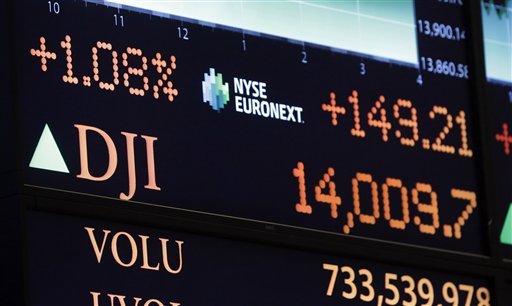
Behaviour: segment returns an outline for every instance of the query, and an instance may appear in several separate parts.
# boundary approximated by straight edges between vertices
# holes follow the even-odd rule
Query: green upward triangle
[[[32,168],[34,168],[52,171],[65,173],[69,173],[68,169],[60,151],[48,125],[46,124],[43,131],[33,156],[29,165]]]
[[[512,245],[512,203],[511,203],[506,217],[502,231],[500,236],[500,240],[502,244],[507,244]]]

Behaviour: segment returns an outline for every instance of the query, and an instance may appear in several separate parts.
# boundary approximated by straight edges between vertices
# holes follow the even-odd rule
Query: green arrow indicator
[[[60,151],[48,125],[46,124],[43,131],[31,161],[28,167],[52,171],[65,173],[69,173],[68,169]]]
[[[512,245],[512,203],[511,203],[506,217],[502,231],[500,236],[500,240],[502,244],[505,244]]]

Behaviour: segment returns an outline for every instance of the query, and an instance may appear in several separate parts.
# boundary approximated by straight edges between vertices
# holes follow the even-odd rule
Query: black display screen
[[[263,4],[239,3],[241,7],[212,2],[200,8],[189,2],[176,6],[150,3],[128,6],[100,1],[22,1],[15,2],[20,13],[17,52],[20,64],[18,84],[22,138],[23,184],[240,218],[455,251],[486,254],[485,203],[480,197],[477,163],[479,159],[470,91],[471,68],[467,63],[467,25],[463,19],[463,1],[404,1],[383,4],[374,1],[338,2],[294,1],[277,3],[270,13]],[[273,25],[273,18],[283,18]]]
[[[489,283],[487,279],[470,275],[455,275],[444,272],[393,265],[346,257],[339,257],[245,242],[195,235],[179,232],[32,211],[27,213],[28,274],[28,299],[33,306],[54,304],[91,305],[299,305],[492,305]]]
[[[0,125],[0,138],[4,144],[0,146],[0,175],[0,179],[3,183],[0,189],[0,197],[14,193],[15,188],[14,177],[15,179],[16,165],[12,162],[7,162],[14,160],[15,145],[14,141],[15,135],[13,128],[14,122],[13,118],[14,112],[12,107],[13,105],[11,97],[12,83],[12,79],[8,76],[11,69],[9,58],[10,54],[9,34],[7,30],[7,3],[0,4],[1,11],[0,14],[0,39],[3,43],[4,47],[0,48]]]
[[[497,224],[502,256],[512,259],[512,190],[510,186],[512,170],[511,148],[512,138],[510,134],[511,121],[510,112],[512,108],[512,29],[511,8],[512,2],[506,0],[493,2],[481,1],[484,45],[486,76],[487,80],[486,93],[486,108],[488,112],[489,134],[491,141],[491,149],[493,164],[493,187],[492,191],[496,202]]]

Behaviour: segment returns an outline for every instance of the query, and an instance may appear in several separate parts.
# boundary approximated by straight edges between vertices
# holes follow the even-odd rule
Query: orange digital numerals
[[[148,77],[144,76],[144,72],[148,70],[148,59],[142,55],[142,50],[140,49],[128,47],[127,52],[122,54],[122,62],[124,67],[128,67],[128,71],[123,74],[124,85],[129,88],[129,93],[133,95],[145,96],[145,92],[149,90],[149,81]],[[135,88],[130,85],[130,76],[137,76],[141,78],[143,82],[143,88]],[[137,68],[130,66],[128,60],[129,56],[137,58],[141,63],[139,68]]]
[[[357,172],[352,180],[353,208],[345,213],[346,218],[342,227],[342,232],[348,235],[355,226],[355,220],[362,224],[375,225],[382,216],[390,228],[398,230],[406,230],[407,226],[412,222],[421,234],[434,235],[440,233],[447,238],[461,239],[463,226],[477,207],[476,192],[452,188],[450,195],[452,199],[463,201],[467,203],[462,212],[453,223],[441,225],[438,198],[437,194],[430,184],[418,182],[410,190],[406,187],[401,179],[387,177],[384,182],[380,184],[368,173]],[[318,185],[314,189],[316,202],[330,204],[330,217],[338,220],[343,201],[341,196],[336,193],[336,185],[333,180],[336,170],[330,166],[319,181]],[[313,214],[313,207],[307,203],[306,188],[306,172],[304,163],[299,162],[292,172],[298,180],[299,186],[299,202],[295,206],[296,213]],[[363,202],[361,198],[365,192],[370,192],[364,198],[371,198],[370,203]],[[411,206],[416,207],[416,216],[411,216]],[[400,208],[391,208],[398,204]]]
[[[125,52],[120,54],[114,50],[111,43],[101,41],[97,41],[91,49],[92,59],[92,77],[86,75],[82,77],[82,85],[86,87],[92,87],[92,81],[98,83],[99,89],[114,92],[117,86],[121,85],[120,78],[121,75],[123,80],[122,85],[127,88],[129,93],[136,96],[144,96],[153,88],[152,96],[156,99],[160,99],[161,91],[171,103],[178,96],[178,92],[170,78],[177,66],[175,56],[170,56],[168,60],[164,59],[160,53],[156,53],[154,58],[150,60],[144,55],[142,50],[134,47],[127,47]],[[66,52],[66,73],[62,77],[63,82],[70,84],[79,84],[80,79],[75,75],[74,71],[72,47],[72,40],[70,35],[66,35],[60,43],[61,48]],[[46,41],[46,37],[40,37],[39,41],[40,45],[38,50],[34,49],[30,49],[30,54],[35,57],[40,58],[41,64],[41,70],[45,73],[48,69],[48,60],[57,60],[57,54],[47,50]],[[106,67],[100,67],[100,57],[108,56],[111,63],[111,73],[107,72],[112,76],[101,79],[106,75],[100,72],[105,71]],[[150,81],[146,73],[149,68],[149,62],[153,65],[160,78],[150,87]],[[141,85],[135,87],[134,82],[135,77],[139,79]],[[120,60],[126,71],[120,74]]]
[[[429,120],[437,122],[443,118],[446,122],[441,131],[438,133],[433,142],[427,138],[422,139],[422,149],[429,150],[449,154],[454,154],[458,153],[459,156],[472,158],[473,152],[469,147],[466,113],[462,110],[455,116],[449,113],[446,107],[435,105],[429,113]],[[415,147],[420,138],[418,112],[414,106],[412,101],[404,99],[397,99],[396,103],[392,104],[393,116],[397,122],[399,127],[394,130],[394,134],[402,146]],[[386,100],[385,96],[380,95],[367,114],[367,126],[380,129],[383,142],[388,142],[390,133],[393,129],[392,123],[388,120],[387,111],[385,107]],[[353,137],[364,138],[367,136],[365,130],[362,128],[360,110],[360,95],[357,90],[353,90],[346,100],[352,105],[353,125],[350,132]],[[339,115],[345,115],[346,111],[344,107],[337,105],[336,94],[333,92],[330,93],[330,104],[322,104],[322,110],[331,114],[331,125],[336,126],[340,125]],[[448,135],[455,125],[459,125],[460,135],[460,145],[458,149],[454,146],[445,143]],[[504,141],[508,136],[508,126],[506,135],[496,135],[496,140],[505,142],[507,148],[509,149],[512,138],[507,142]]]
[[[72,57],[72,50],[71,37],[67,34],[65,38],[61,43],[61,47],[66,50],[67,73],[67,74],[62,77],[63,81],[69,83],[74,84],[78,84],[79,80],[78,78],[74,76],[73,70]]]
[[[408,197],[408,193],[407,188],[403,186],[402,181],[398,179],[386,178],[386,183],[382,184],[383,200],[383,205],[384,215],[385,219],[389,221],[390,228],[401,229],[405,229],[407,224],[409,224],[410,220],[410,215]],[[390,194],[389,192],[390,188],[394,188],[400,190],[401,197],[402,217],[401,219],[396,219],[391,216],[391,209]]]
[[[412,105],[411,101],[400,99],[399,98],[397,102],[393,107],[394,112],[394,116],[398,121],[399,125],[403,127],[410,128],[412,133],[411,137],[404,137],[402,131],[398,129],[395,132],[396,137],[399,138],[402,145],[407,146],[414,147],[419,138],[418,126],[417,111]],[[402,109],[408,109],[411,115],[409,119],[402,118],[400,111]]]
[[[315,186],[315,198],[318,202],[323,203],[329,204],[331,208],[331,218],[338,218],[338,206],[340,206],[342,201],[340,197],[336,195],[336,188],[335,184],[331,179],[334,175],[334,168],[328,168],[328,171],[324,175],[317,186]],[[329,190],[328,194],[322,193],[326,188],[328,184]]]
[[[388,142],[388,132],[391,128],[391,124],[387,120],[386,109],[382,107],[385,102],[385,97],[381,95],[377,101],[376,101],[374,106],[371,109],[367,116],[368,118],[368,126],[375,127],[381,129],[382,134],[382,138],[384,142]]]
[[[297,179],[298,177],[299,187],[299,203],[296,204],[296,211],[300,213],[312,214],[312,207],[309,205],[307,205],[306,192],[306,187],[305,174],[304,165],[301,161],[297,164],[297,168],[293,169],[293,174]]]

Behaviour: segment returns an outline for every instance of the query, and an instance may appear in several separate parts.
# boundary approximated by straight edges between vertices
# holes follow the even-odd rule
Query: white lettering
[[[267,99],[266,90],[266,83],[260,82],[259,91],[260,97],[263,99]]]
[[[254,115],[261,116],[267,118],[279,119],[284,121],[288,121],[302,123],[302,115],[303,109],[299,107],[260,100],[252,98],[240,96],[235,96],[235,110],[238,112],[242,112],[250,115]]]
[[[279,105],[276,103],[270,103],[270,114],[271,118],[279,118]]]
[[[260,102],[256,99],[252,99],[253,109],[253,114],[257,114],[257,115],[261,116],[260,109]]]
[[[281,104],[279,106],[279,111],[280,115],[279,119],[284,120],[286,121],[287,119],[285,115],[286,111],[285,112],[286,106],[287,105]]]
[[[269,117],[270,107],[268,102],[266,101],[262,101],[261,106],[261,111],[263,116],[267,118]]]
[[[293,112],[295,107],[293,106],[288,106],[287,104],[288,116],[287,121],[289,121],[296,122],[294,116]]]
[[[252,81],[243,79],[243,80],[245,91],[243,94],[245,95],[249,95],[250,93],[250,89]]]
[[[238,78],[235,77],[233,80],[234,82],[234,88],[235,94],[238,94],[246,96],[251,96],[255,98],[267,99],[266,90],[267,83],[250,80]]]
[[[296,107],[297,113],[297,122],[302,123],[303,123],[302,120],[301,116],[303,109],[300,107]]]
[[[303,109],[300,107],[272,102],[267,101],[267,94],[266,83],[235,77],[234,82],[235,100],[235,111],[237,112],[269,118],[277,119],[285,121],[302,123],[302,115]]]
[[[243,109],[246,114],[252,114],[251,104],[250,101],[252,99],[244,97],[243,98]]]
[[[235,110],[238,112],[243,112],[242,105],[242,97],[240,96],[235,96]]]
[[[236,78],[234,78],[234,82],[235,86],[234,87],[235,93],[239,94],[243,94],[243,80]]]
[[[252,81],[252,87],[253,91],[252,96],[255,97],[259,97],[259,82],[253,81]]]

